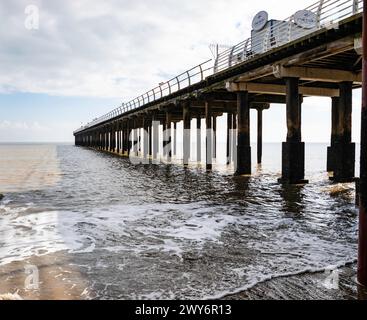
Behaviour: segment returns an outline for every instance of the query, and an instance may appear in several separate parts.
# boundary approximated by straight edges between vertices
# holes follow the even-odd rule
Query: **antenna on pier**
[[[215,59],[216,59],[221,51],[231,48],[233,46],[228,45],[218,44],[211,44],[210,43],[209,48],[214,58]]]

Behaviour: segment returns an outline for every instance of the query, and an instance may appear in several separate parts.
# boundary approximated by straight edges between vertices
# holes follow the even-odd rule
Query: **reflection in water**
[[[251,177],[235,177],[227,171],[208,173],[201,167],[184,168],[176,165],[134,166],[126,159],[71,146],[43,146],[31,162],[29,170],[37,173],[43,186],[27,184],[27,174],[18,175],[18,164],[13,168],[11,158],[24,154],[26,146],[14,146],[12,152],[6,151],[8,162],[0,161],[0,171],[8,174],[8,179],[1,178],[0,191],[7,189],[5,198],[0,204],[0,292],[13,292],[21,285],[21,281],[11,280],[6,276],[14,270],[22,270],[25,264],[31,263],[48,266],[42,274],[44,285],[37,297],[45,295],[103,299],[164,298],[211,298],[248,288],[267,279],[309,271],[322,270],[331,265],[341,266],[356,259],[357,213],[353,203],[353,185],[343,185],[346,191],[338,194],[323,171],[325,159],[318,156],[325,153],[326,146],[318,145],[307,147],[312,159],[308,164],[307,177],[312,183],[301,187],[287,187],[279,185],[279,160],[274,151],[282,148],[278,145],[268,145],[264,150],[264,165]],[[1,155],[9,147],[0,146]],[[56,273],[57,268],[62,268],[62,272]],[[27,167],[23,161],[23,171]],[[56,287],[62,288],[58,294]],[[23,278],[19,272],[18,280]]]
[[[304,186],[297,185],[293,186],[287,185],[282,185],[281,191],[281,195],[284,200],[284,203],[282,211],[287,214],[302,214],[304,209],[303,201],[304,195],[303,197],[303,192]]]

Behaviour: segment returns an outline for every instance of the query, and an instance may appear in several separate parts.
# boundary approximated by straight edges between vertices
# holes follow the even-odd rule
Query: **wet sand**
[[[88,283],[81,274],[68,255],[60,253],[37,257],[35,256],[20,262],[13,262],[4,266],[0,266],[0,298],[6,299],[8,294],[13,295],[19,295],[20,298],[26,300],[77,300],[89,298],[89,293],[87,289]],[[26,281],[30,274],[24,269],[28,266],[37,266],[38,272],[39,284],[39,288],[29,288],[28,284],[34,284],[34,280]]]

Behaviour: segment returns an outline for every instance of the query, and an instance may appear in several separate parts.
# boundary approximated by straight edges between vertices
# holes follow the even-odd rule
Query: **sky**
[[[0,142],[73,142],[73,130],[95,118],[102,115],[180,73],[212,57],[209,46],[214,43],[233,45],[247,39],[251,33],[251,21],[258,11],[267,10],[271,19],[285,19],[297,11],[312,4],[315,0],[284,0],[280,1],[266,0],[187,0],[183,1],[165,0],[66,0],[62,1],[22,0],[1,0],[0,5]],[[303,136],[305,142],[326,142],[330,141],[331,115],[331,98],[306,98],[303,104]],[[271,110],[264,112],[264,142],[282,142],[286,136],[285,105],[272,105]],[[357,90],[354,94],[353,121],[353,137],[355,142],[359,142],[361,92]],[[252,133],[256,132],[256,113],[252,111]],[[39,16],[38,23],[33,19],[36,12]]]

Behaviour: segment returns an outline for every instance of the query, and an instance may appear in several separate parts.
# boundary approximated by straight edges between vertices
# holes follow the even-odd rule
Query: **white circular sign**
[[[265,26],[268,21],[268,13],[265,11],[260,11],[254,18],[252,24],[252,26],[253,30],[258,31],[262,30]]]
[[[299,26],[306,29],[310,29],[314,28],[317,24],[317,15],[314,13],[310,11],[306,10],[300,10],[302,11],[297,11],[294,16],[294,22]]]

